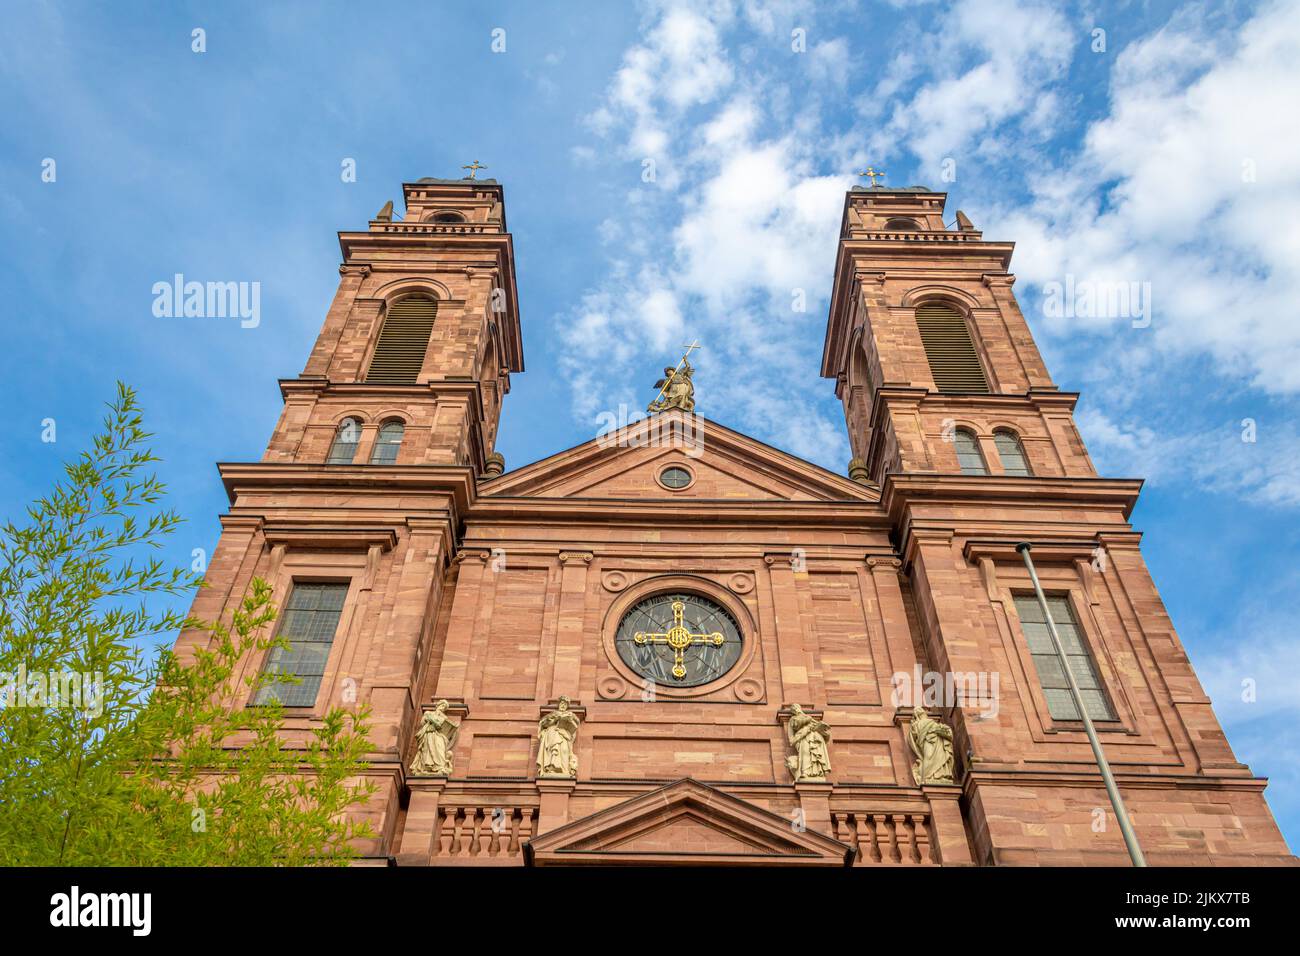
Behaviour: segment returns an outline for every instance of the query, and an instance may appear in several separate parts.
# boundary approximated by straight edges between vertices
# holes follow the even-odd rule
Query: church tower
[[[285,406],[260,462],[218,465],[232,505],[192,613],[205,620],[218,619],[244,594],[255,576],[271,582],[282,634],[292,643],[283,660],[247,661],[247,667],[279,666],[297,673],[302,683],[279,688],[290,732],[307,732],[335,704],[369,700],[373,708],[371,776],[381,785],[376,814],[381,846],[392,839],[404,744],[418,715],[414,685],[431,651],[433,629],[456,540],[478,482],[502,472],[503,460],[494,450],[503,399],[523,362],[512,238],[507,228],[502,187],[492,179],[426,179],[403,185],[406,215],[397,219],[390,201],[362,231],[339,233],[342,258],[339,286],[301,375],[279,382]],[[181,651],[205,635],[189,631],[177,643]]]
[[[850,471],[879,484],[906,586],[914,597],[926,665],[947,684],[943,713],[954,725],[958,764],[964,766],[963,801],[977,861],[991,863],[1125,863],[1126,859],[1080,719],[1017,545],[1028,542],[1076,680],[1151,861],[1291,859],[1262,798],[1263,782],[1235,759],[1139,553],[1140,534],[1127,523],[1142,482],[1098,477],[1072,419],[1078,394],[1059,390],[1049,375],[1012,292],[1011,243],[987,240],[960,210],[951,229],[945,225],[945,195],[920,187],[857,186],[846,196],[822,366],[843,403],[854,460]],[[951,694],[961,686],[997,688],[978,695]],[[1209,825],[1180,831],[1176,822],[1197,817]]]

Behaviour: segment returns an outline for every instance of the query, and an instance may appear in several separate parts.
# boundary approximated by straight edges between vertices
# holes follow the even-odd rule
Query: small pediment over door
[[[846,866],[852,864],[853,848],[821,834],[796,830],[788,820],[688,777],[659,789],[636,797],[536,837],[524,846],[528,865],[717,865]]]

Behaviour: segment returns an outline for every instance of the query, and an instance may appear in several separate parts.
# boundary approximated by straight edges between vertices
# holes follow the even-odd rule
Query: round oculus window
[[[696,687],[720,678],[734,667],[741,655],[742,639],[737,623],[724,608],[709,599],[690,593],[672,593],[650,597],[634,605],[621,620],[615,638],[615,648],[621,660],[637,675],[665,686]]]
[[[672,466],[663,470],[659,476],[660,482],[666,487],[675,490],[682,489],[691,483],[692,477],[689,471],[677,466]]]

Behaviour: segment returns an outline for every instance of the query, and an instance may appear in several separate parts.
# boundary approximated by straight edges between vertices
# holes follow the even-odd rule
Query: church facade
[[[400,865],[715,864],[870,866],[1125,864],[1129,860],[1064,674],[1069,667],[1109,759],[1148,862],[1159,865],[1293,864],[1264,798],[1265,782],[1236,760],[1165,611],[1128,520],[1141,482],[1098,477],[1071,417],[1077,396],[1053,385],[1012,292],[1011,243],[986,240],[964,215],[945,228],[945,195],[918,188],[855,187],[846,196],[821,370],[842,403],[854,460],[836,475],[695,413],[689,359],[667,369],[653,416],[508,473],[494,443],[511,378],[524,368],[514,257],[501,186],[493,180],[424,180],[404,185],[405,217],[385,207],[365,231],[341,233],[340,285],[301,375],[280,382],[285,408],[260,461],[219,465],[231,506],[193,614],[210,620],[228,612],[258,576],[271,582],[288,646],[245,665],[293,670],[302,682],[281,690],[290,735],[306,734],[332,704],[367,700],[374,709],[369,775],[380,787],[367,809],[379,833],[366,858]],[[1028,541],[1061,641],[1058,654],[1016,545]]]

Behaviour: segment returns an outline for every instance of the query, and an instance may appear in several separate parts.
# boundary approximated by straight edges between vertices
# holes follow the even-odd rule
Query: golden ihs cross
[[[635,632],[633,639],[639,645],[664,643],[675,651],[675,662],[671,672],[677,680],[682,680],[687,676],[684,664],[684,651],[693,644],[702,643],[710,643],[716,646],[721,646],[725,639],[721,632],[692,634],[684,624],[684,603],[679,600],[672,603],[674,625],[665,632],[657,633]]]
[[[469,179],[476,179],[476,172],[480,169],[484,169],[489,167],[482,165],[475,159],[470,165],[463,165],[462,168],[470,170]]]
[[[885,175],[885,171],[875,171],[873,166],[868,166],[868,169],[864,172],[857,173],[862,176],[870,178],[873,188],[876,184],[876,178],[878,177],[883,179]]]

